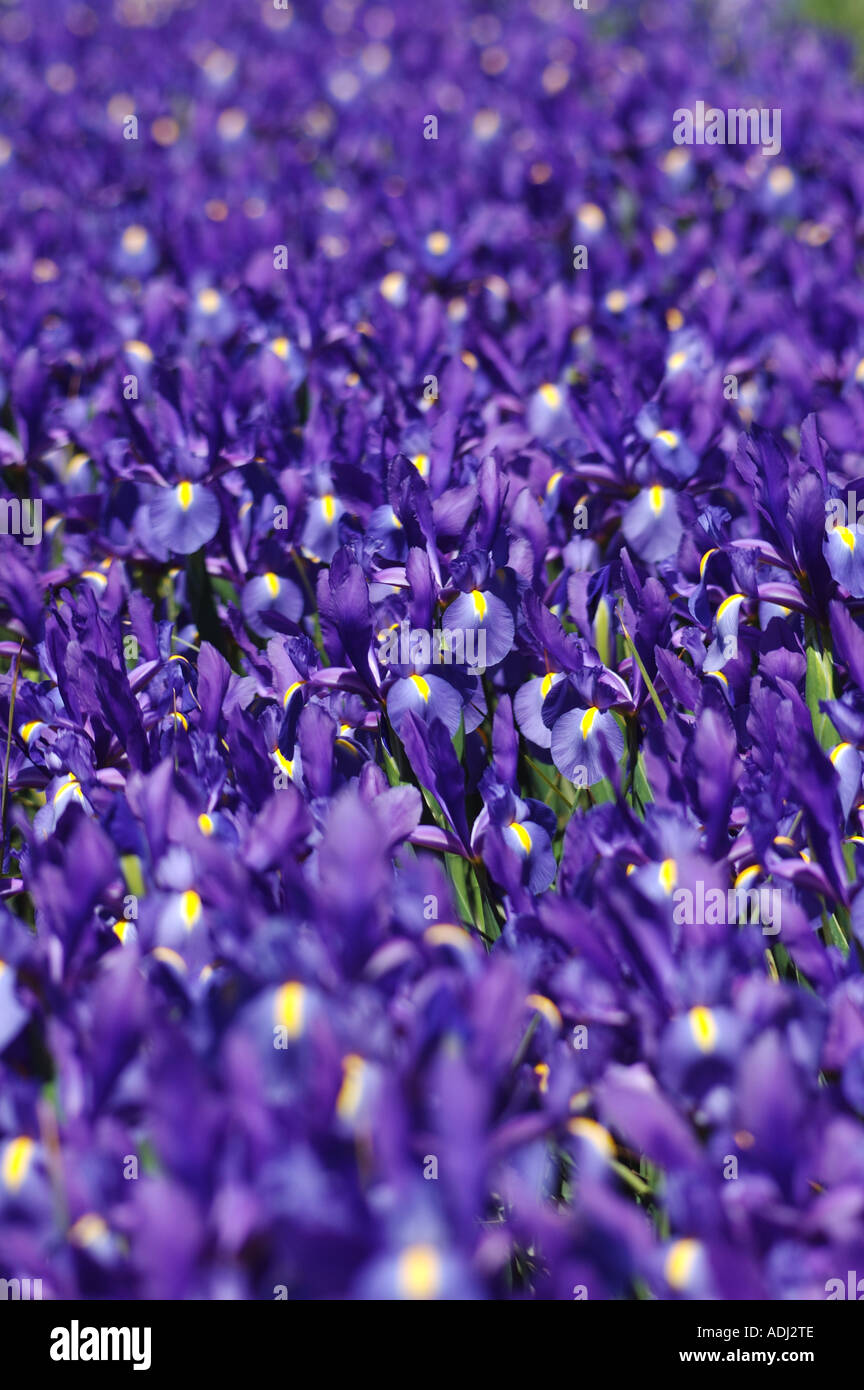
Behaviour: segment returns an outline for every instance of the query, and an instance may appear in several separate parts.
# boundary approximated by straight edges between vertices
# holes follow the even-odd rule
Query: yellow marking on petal
[[[460,355],[460,360],[472,371],[476,371],[479,365],[479,361],[475,354],[469,350],[465,350]]]
[[[431,232],[426,239],[426,246],[428,250],[432,255],[439,256],[445,255],[450,248],[451,243],[451,239],[447,233],[439,230]]]
[[[660,162],[660,166],[665,173],[674,174],[681,172],[690,163],[690,155],[688,151],[680,147],[675,147],[667,152]]]
[[[397,1289],[402,1300],[427,1301],[438,1298],[442,1281],[442,1272],[441,1259],[435,1247],[425,1244],[415,1244],[402,1252],[398,1258],[396,1276]]]
[[[273,755],[281,771],[288,776],[293,778],[294,759],[286,759],[277,746],[274,750]]]
[[[183,511],[187,511],[192,504],[194,497],[194,485],[188,481],[181,481],[176,488],[176,494],[179,505]]]
[[[109,1232],[109,1227],[103,1217],[97,1213],[93,1212],[84,1215],[77,1220],[68,1232],[68,1240],[73,1244],[81,1248],[86,1248],[93,1245]]]
[[[51,283],[59,278],[59,268],[55,261],[49,258],[38,258],[34,263],[32,269],[32,278],[37,283]]]
[[[674,889],[677,883],[677,862],[672,858],[667,858],[661,863],[659,871],[659,883],[667,894],[671,893]]]
[[[547,495],[549,495],[563,475],[562,471],[558,470],[553,473],[547,482],[545,491]]]
[[[655,438],[665,444],[670,448],[676,448],[680,441],[679,435],[674,431],[667,429],[656,432]]]
[[[26,1178],[31,1165],[35,1150],[35,1141],[27,1136],[19,1136],[8,1143],[3,1159],[2,1170],[2,1176],[4,1185],[13,1192],[19,1190]]]
[[[509,287],[505,279],[497,274],[494,274],[487,277],[484,281],[484,286],[498,299],[505,300],[509,298]]]
[[[562,1015],[553,1002],[546,997],[537,993],[528,994],[525,1002],[527,1006],[540,1013],[556,1030],[560,1030],[563,1025]]]
[[[756,864],[743,870],[735,877],[733,886],[736,888],[746,887],[757,878],[762,869],[762,865]]]
[[[548,1088],[550,1069],[547,1063],[542,1062],[535,1065],[534,1071],[538,1078],[540,1092],[544,1094],[548,1093]]]
[[[649,495],[649,504],[653,512],[658,515],[662,512],[664,497],[664,490],[660,485],[655,485],[650,488]]]
[[[280,591],[280,581],[277,575],[272,572],[266,572],[263,577],[267,590],[272,598],[277,598]]]
[[[63,795],[69,792],[83,800],[83,795],[78,780],[73,773],[69,773],[64,781],[55,793],[53,799],[55,805]]]
[[[402,271],[391,271],[384,276],[380,282],[379,287],[380,292],[387,301],[396,304],[404,294],[406,286],[406,277]]]
[[[548,673],[542,678],[541,685],[541,695],[544,700],[552,686],[555,677],[555,673]]]
[[[107,587],[107,577],[103,574],[97,571],[89,570],[82,571],[82,577],[93,581],[99,586],[103,588]]]
[[[687,360],[687,353],[683,350],[679,350],[671,355],[667,360],[667,368],[671,371],[676,372],[684,366]]]
[[[230,141],[236,140],[243,134],[248,122],[248,117],[242,108],[233,107],[225,109],[221,112],[217,121],[218,133],[223,140]]]
[[[630,863],[626,865],[625,872],[626,875],[629,876],[636,871],[637,867],[636,863]]]
[[[523,825],[514,820],[508,827],[513,830],[526,853],[530,853],[532,846],[532,841],[530,833]]]
[[[616,1150],[615,1142],[609,1132],[596,1121],[584,1116],[580,1116],[567,1121],[567,1129],[573,1135],[590,1143],[601,1156],[608,1159],[614,1157]]]
[[[430,460],[428,455],[424,453],[420,453],[411,457],[410,461],[424,479],[429,475]]]
[[[744,601],[745,595],[738,593],[730,596],[723,600],[718,609],[716,616],[718,620],[722,618],[731,605],[737,601]]]
[[[213,315],[218,312],[222,302],[222,297],[220,293],[212,287],[208,287],[199,291],[196,297],[196,301],[199,308],[202,312],[208,315]]]
[[[474,135],[480,140],[485,142],[493,138],[498,131],[501,123],[501,112],[492,108],[482,108],[474,114],[472,125]]]
[[[854,378],[857,383],[861,383],[864,382],[864,357],[858,362],[855,371]]]
[[[295,691],[301,688],[306,682],[302,680],[297,680],[290,685],[286,691],[283,700],[283,707],[286,707]]]
[[[719,680],[728,687],[728,678],[724,672],[718,670],[707,674]]]
[[[272,341],[269,345],[271,351],[282,360],[287,360],[290,348],[290,342],[288,338],[281,336]]]
[[[343,1060],[343,1079],[336,1103],[336,1110],[339,1117],[343,1119],[353,1118],[359,1108],[363,1087],[363,1078],[367,1065],[363,1058],[356,1054],[349,1054]]]
[[[840,742],[831,752],[829,756],[832,764],[835,764],[838,757],[846,748],[850,747],[849,742]]]
[[[113,923],[112,930],[119,939],[121,943],[125,944],[125,940],[130,924],[126,919],[119,919]]]
[[[18,731],[21,738],[24,743],[28,743],[36,729],[41,726],[42,721],[34,720],[20,726]]]
[[[846,545],[850,552],[854,552],[855,548],[855,535],[849,528],[837,525],[833,529],[834,534],[838,535],[843,543]]]
[[[684,317],[679,308],[673,306],[667,310],[665,316],[667,328],[671,332],[677,332],[683,325],[684,321]]]
[[[795,177],[791,169],[786,166],[778,166],[771,169],[768,178],[769,187],[776,196],[781,196],[787,193],[794,187]]]
[[[606,220],[605,213],[597,204],[588,202],[581,205],[577,211],[578,220],[588,230],[592,232],[599,232],[604,227]]]
[[[778,845],[782,845],[795,848],[795,842],[793,838],[783,835],[775,836],[773,843]]]
[[[665,1276],[671,1287],[679,1291],[686,1289],[691,1281],[702,1246],[700,1242],[690,1237],[675,1242],[668,1251],[665,1262]]]
[[[181,916],[187,930],[191,930],[201,917],[202,909],[202,903],[199,894],[194,890],[189,889],[184,892],[181,899]]]
[[[170,965],[183,974],[187,973],[187,967],[185,962],[179,953],[168,947],[162,946],[156,946],[151,953],[153,957],[162,963]]]
[[[629,298],[626,291],[619,289],[609,291],[605,297],[605,304],[608,310],[615,314],[621,314],[627,307],[629,302]]]
[[[203,811],[197,818],[197,824],[203,835],[210,837],[214,832],[214,822],[210,815]]]
[[[539,387],[539,393],[545,403],[551,410],[555,410],[559,408],[561,404],[561,394],[559,388],[555,385],[551,383],[545,383]]]
[[[487,601],[483,593],[479,589],[471,592],[471,596],[477,617],[482,620],[485,617],[487,609]]]
[[[662,224],[653,230],[652,235],[652,240],[655,250],[661,255],[665,256],[670,254],[674,249],[677,243],[677,239],[675,233],[669,228]]]
[[[305,986],[299,982],[293,981],[283,984],[277,991],[274,1007],[274,1018],[279,1025],[285,1028],[289,1037],[295,1040],[302,1033],[304,1024],[306,993]]]
[[[178,123],[172,116],[160,116],[154,120],[151,126],[151,132],[156,143],[164,148],[168,148],[175,144],[180,134],[180,128]]]
[[[175,722],[180,724],[184,730],[188,731],[188,722],[184,714],[181,711],[173,710],[170,716]]]
[[[587,740],[594,723],[600,712],[597,707],[591,707],[584,713],[580,722],[580,732],[583,740]]]
[[[321,507],[324,518],[328,525],[333,523],[335,512],[335,502],[332,494],[324,494],[321,499]]]
[[[712,1051],[716,1042],[717,1032],[716,1020],[711,1010],[704,1006],[696,1006],[689,1011],[688,1019],[693,1037],[700,1051],[707,1053]]]
[[[430,697],[430,688],[427,681],[419,675],[413,674],[409,678],[419,692],[424,702],[427,703]]]
[[[423,935],[424,942],[431,947],[444,946],[451,946],[463,951],[472,949],[472,940],[470,934],[461,927],[451,923],[438,923],[427,928]]]
[[[143,251],[149,240],[149,234],[144,226],[134,224],[127,227],[122,234],[121,243],[123,251],[130,255],[138,255]]]
[[[707,563],[709,559],[714,553],[718,553],[716,548],[710,548],[702,557],[700,563],[700,579],[704,578],[704,574]]]

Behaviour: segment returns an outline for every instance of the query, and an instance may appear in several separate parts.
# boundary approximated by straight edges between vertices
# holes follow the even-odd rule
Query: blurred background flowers
[[[852,490],[864,495],[864,291],[861,280],[864,106],[851,43],[778,4],[498,2],[71,0],[4,4],[0,6],[0,739],[3,764],[0,881],[0,1278],[42,1278],[45,1297],[99,1299],[817,1299],[864,1264],[863,548],[854,516],[826,530]],[[697,103],[782,111],[782,147],[675,145],[672,113]],[[403,630],[484,637],[485,665],[414,651],[381,661],[382,642]],[[683,920],[677,904],[751,890],[779,904],[771,921]],[[41,507],[38,540],[15,533],[22,498]]]

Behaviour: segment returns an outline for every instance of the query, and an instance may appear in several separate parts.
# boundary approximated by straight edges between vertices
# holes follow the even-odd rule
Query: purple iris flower
[[[260,5],[70,4],[52,29],[33,0],[0,6],[5,78],[0,145],[0,1279],[42,1278],[46,1296],[76,1300],[832,1300],[864,1266],[864,802],[863,337],[856,269],[864,98],[845,51],[773,1],[748,13],[747,41],[687,3],[617,7],[614,26],[569,5]],[[678,142],[682,114],[709,97],[721,113],[745,114],[748,140]],[[756,92],[777,115],[774,144],[748,121]]]

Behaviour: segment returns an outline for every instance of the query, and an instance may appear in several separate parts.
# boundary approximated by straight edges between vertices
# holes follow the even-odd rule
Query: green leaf
[[[602,663],[607,667],[611,667],[610,624],[610,606],[604,595],[598,601],[595,617],[594,628],[595,645]]]
[[[815,735],[822,748],[828,751],[840,742],[839,734],[829,718],[819,707],[820,700],[834,699],[833,684],[833,668],[830,652],[819,653],[812,646],[807,649],[806,702],[811,715]]]
[[[464,714],[460,714],[460,719],[459,726],[453,738],[454,747],[457,755],[457,759],[461,762],[464,754],[465,730],[464,719]]]
[[[457,905],[463,924],[470,924],[473,920],[473,912],[469,898],[467,886],[467,879],[468,863],[460,856],[447,853],[445,857],[445,865],[456,896]]]
[[[667,715],[657,692],[648,674],[643,662],[629,633],[624,623],[623,616],[623,607],[619,605],[618,613],[619,621],[626,647],[637,664],[653,702],[663,722],[667,722]]]
[[[144,885],[141,861],[137,855],[126,855],[121,857],[121,867],[129,893],[139,898],[146,895],[146,890]]]
[[[633,781],[634,791],[643,805],[653,800],[653,792],[647,777],[644,760],[644,756],[640,751],[637,761]]]

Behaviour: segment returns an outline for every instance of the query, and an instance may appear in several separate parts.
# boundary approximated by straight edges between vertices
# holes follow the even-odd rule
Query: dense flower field
[[[4,3],[0,10],[0,738],[3,762],[0,934],[0,1279],[41,1279],[45,1299],[826,1299],[864,1267],[864,826],[864,551],[856,508],[864,499],[864,100],[847,51],[769,4],[631,4],[380,0],[110,0]],[[771,110],[778,142],[677,143],[675,112]]]

